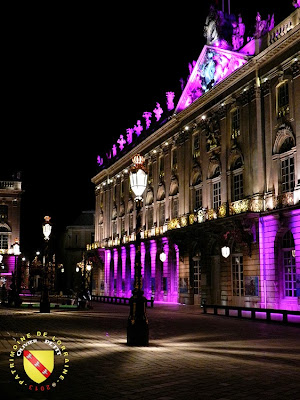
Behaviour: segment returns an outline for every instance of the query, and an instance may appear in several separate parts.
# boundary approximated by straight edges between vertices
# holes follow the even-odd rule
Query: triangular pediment
[[[247,56],[234,51],[226,50],[217,47],[205,45],[188,79],[188,81],[183,91],[176,108],[175,113],[177,113],[185,109],[197,99],[228,76],[247,62]]]

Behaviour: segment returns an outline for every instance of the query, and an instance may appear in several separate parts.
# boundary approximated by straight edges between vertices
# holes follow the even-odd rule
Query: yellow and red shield
[[[39,384],[46,380],[51,374],[54,368],[54,350],[24,350],[23,355],[23,363],[24,369],[29,378],[33,381]]]

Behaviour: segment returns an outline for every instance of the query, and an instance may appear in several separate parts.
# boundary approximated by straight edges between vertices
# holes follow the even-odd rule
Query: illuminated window
[[[284,116],[289,113],[289,100],[288,85],[288,81],[286,81],[282,83],[277,87],[277,117],[279,118]]]
[[[192,147],[193,157],[195,158],[200,156],[200,137],[199,133],[195,133],[197,134],[193,135],[193,149]]]
[[[192,262],[194,263],[194,294],[197,295],[201,294],[201,269],[199,257],[193,257],[196,259]]]
[[[159,178],[162,178],[160,179],[164,178],[164,158],[163,156],[159,158]]]
[[[239,108],[237,108],[233,110],[231,114],[231,137],[232,139],[236,139],[239,135],[240,137],[240,112]]]
[[[172,198],[171,202],[172,206],[171,207],[171,211],[172,219],[177,218],[178,218],[178,197],[173,197],[175,198]]]
[[[172,152],[172,165],[171,167],[173,172],[176,172],[178,168],[177,153],[177,149],[173,149]]]
[[[297,293],[296,292],[296,273],[295,250],[295,246],[293,236],[290,230],[283,236],[282,243],[282,251],[283,263],[284,293],[285,297],[296,297]]]
[[[294,191],[295,181],[294,156],[290,156],[283,159],[281,159],[281,175],[282,191],[283,193],[288,192]]]
[[[121,236],[125,235],[125,217],[122,217],[121,220]]]
[[[198,208],[202,207],[202,187],[197,187],[196,189],[195,187],[195,192],[194,209],[200,209]]]
[[[8,206],[6,205],[0,205],[0,220],[3,221],[8,219]]]
[[[243,197],[243,173],[238,173],[240,174],[234,174],[233,177],[233,201],[237,201],[242,199]]]
[[[220,178],[217,182],[213,183],[213,209],[217,210],[221,205],[221,183]]]
[[[8,249],[8,234],[3,232],[3,234],[1,231],[0,236],[0,249]],[[6,232],[6,229],[5,228],[1,228],[1,230],[5,230]]]
[[[233,254],[232,257],[232,282],[233,296],[244,296],[244,286],[243,265],[243,256],[239,254]]]

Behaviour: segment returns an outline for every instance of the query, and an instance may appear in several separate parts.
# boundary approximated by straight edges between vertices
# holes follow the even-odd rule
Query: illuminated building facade
[[[166,111],[159,102],[152,112],[145,112],[141,120],[120,137],[109,153],[97,157],[100,171],[92,180],[95,185],[96,201],[94,245],[104,262],[99,294],[127,297],[131,295],[135,257],[135,203],[130,189],[128,172],[134,155],[139,153],[145,156],[148,169],[148,186],[144,195],[141,258],[145,296],[159,301],[199,304],[204,300],[209,304],[235,305],[300,310],[300,62],[300,10],[298,2],[293,2],[295,9],[285,20],[276,25],[273,16],[264,21],[257,13],[254,36],[244,41],[245,28],[241,17],[229,18],[224,12],[211,8],[204,30],[207,41],[197,61],[190,65],[190,75],[178,101],[174,105],[174,94],[168,91]],[[222,30],[230,19],[232,28],[229,33]],[[161,252],[167,256],[161,261]]]
[[[14,272],[16,263],[16,258],[14,254],[13,247],[14,243],[18,242],[20,245],[20,211],[22,188],[21,180],[4,180],[0,182],[0,257],[1,259],[0,266],[1,286],[4,282],[8,288],[11,281],[12,273]]]

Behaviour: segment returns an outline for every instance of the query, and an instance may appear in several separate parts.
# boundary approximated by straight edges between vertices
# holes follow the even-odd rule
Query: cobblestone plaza
[[[296,400],[300,398],[300,333],[299,326],[288,326],[278,323],[270,323],[202,314],[201,308],[193,306],[157,306],[148,310],[150,333],[150,347],[127,347],[126,342],[126,328],[129,307],[104,304],[96,304],[91,311],[53,311],[49,314],[41,314],[36,310],[22,310],[0,309],[1,347],[1,399],[38,399],[42,398],[65,399],[145,399],[166,400],[191,398],[196,399],[230,400],[235,399],[260,399],[264,398]],[[34,333],[38,331],[47,332],[50,337],[59,337],[68,350],[69,369],[64,381],[46,393],[31,392],[18,384],[10,370],[10,351],[18,339],[29,332]]]

